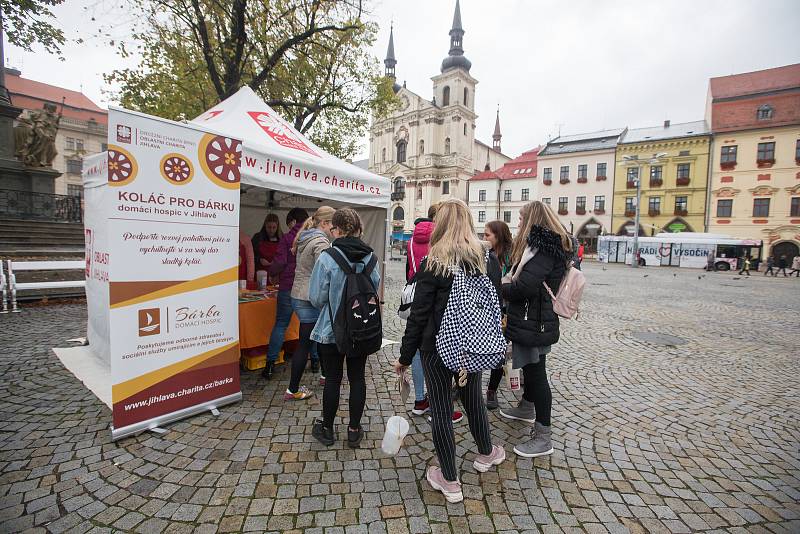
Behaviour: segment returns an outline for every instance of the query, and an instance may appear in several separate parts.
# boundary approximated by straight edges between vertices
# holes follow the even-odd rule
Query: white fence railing
[[[19,261],[5,260],[7,274],[3,274],[2,261],[0,261],[0,293],[2,297],[2,307],[0,313],[8,313],[8,306],[11,305],[11,312],[19,312],[17,297],[17,291],[74,288],[85,288],[85,280],[49,281],[17,283],[16,278],[16,272],[36,271],[84,270],[85,266],[84,260],[64,261]]]

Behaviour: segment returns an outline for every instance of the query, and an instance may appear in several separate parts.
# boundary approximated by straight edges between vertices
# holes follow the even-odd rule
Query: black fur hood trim
[[[531,249],[536,248],[541,252],[566,262],[570,259],[570,254],[564,250],[559,234],[539,225],[532,226],[527,241],[528,245]]]

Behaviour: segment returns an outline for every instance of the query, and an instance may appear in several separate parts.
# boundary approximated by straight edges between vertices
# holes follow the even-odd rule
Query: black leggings
[[[541,354],[539,363],[533,364],[529,364],[523,367],[524,379],[524,387],[523,398],[527,401],[534,403],[536,415],[536,421],[545,426],[550,426],[551,422],[552,394],[548,380],[545,366],[546,362],[546,356]]]
[[[421,355],[430,404],[432,435],[437,456],[445,479],[449,481],[457,480],[455,439],[452,420],[453,408],[452,390],[454,375],[453,371],[447,368],[436,353],[422,353]],[[481,390],[482,372],[468,373],[466,386],[460,388],[462,402],[468,419],[470,431],[477,445],[479,454],[490,454],[492,447],[488,416]]]
[[[492,391],[497,391],[500,383],[504,375],[504,371],[503,362],[501,362],[500,366],[492,370],[490,376],[487,388],[487,390]]]
[[[323,393],[323,425],[327,428],[333,428],[340,401],[341,383],[343,378],[345,359],[347,363],[347,375],[350,387],[349,408],[350,420],[349,427],[353,429],[360,428],[361,420],[364,410],[366,395],[365,369],[367,357],[347,357],[339,352],[335,344],[318,344],[319,357],[326,374],[326,381]]]
[[[298,347],[292,356],[291,360],[291,376],[288,390],[293,393],[297,392],[306,366],[312,342],[310,338],[311,333],[316,323],[300,323],[299,330],[299,340]]]

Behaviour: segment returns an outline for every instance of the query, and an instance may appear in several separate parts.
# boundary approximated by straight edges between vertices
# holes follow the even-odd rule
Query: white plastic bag
[[[381,447],[383,452],[388,455],[393,456],[398,453],[402,445],[403,441],[409,430],[409,423],[403,416],[391,416],[386,423],[385,433],[383,438]]]

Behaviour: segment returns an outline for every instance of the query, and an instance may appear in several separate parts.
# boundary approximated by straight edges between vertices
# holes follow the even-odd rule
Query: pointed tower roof
[[[396,76],[395,67],[397,63],[395,56],[393,36],[393,23],[390,28],[390,35],[386,58],[384,59],[385,69],[385,76],[391,78],[392,80],[396,80]],[[394,81],[393,86],[394,93],[396,93],[402,88]]]
[[[493,135],[493,139],[502,137],[499,120],[499,105],[498,107],[496,117],[496,121]]]
[[[443,61],[441,67],[441,72],[454,68],[461,68],[469,72],[472,63],[464,56],[463,47],[463,36],[465,32],[463,29],[461,19],[460,4],[459,0],[456,0],[456,4],[453,19],[453,25],[449,32],[450,38],[450,50],[448,56]]]

